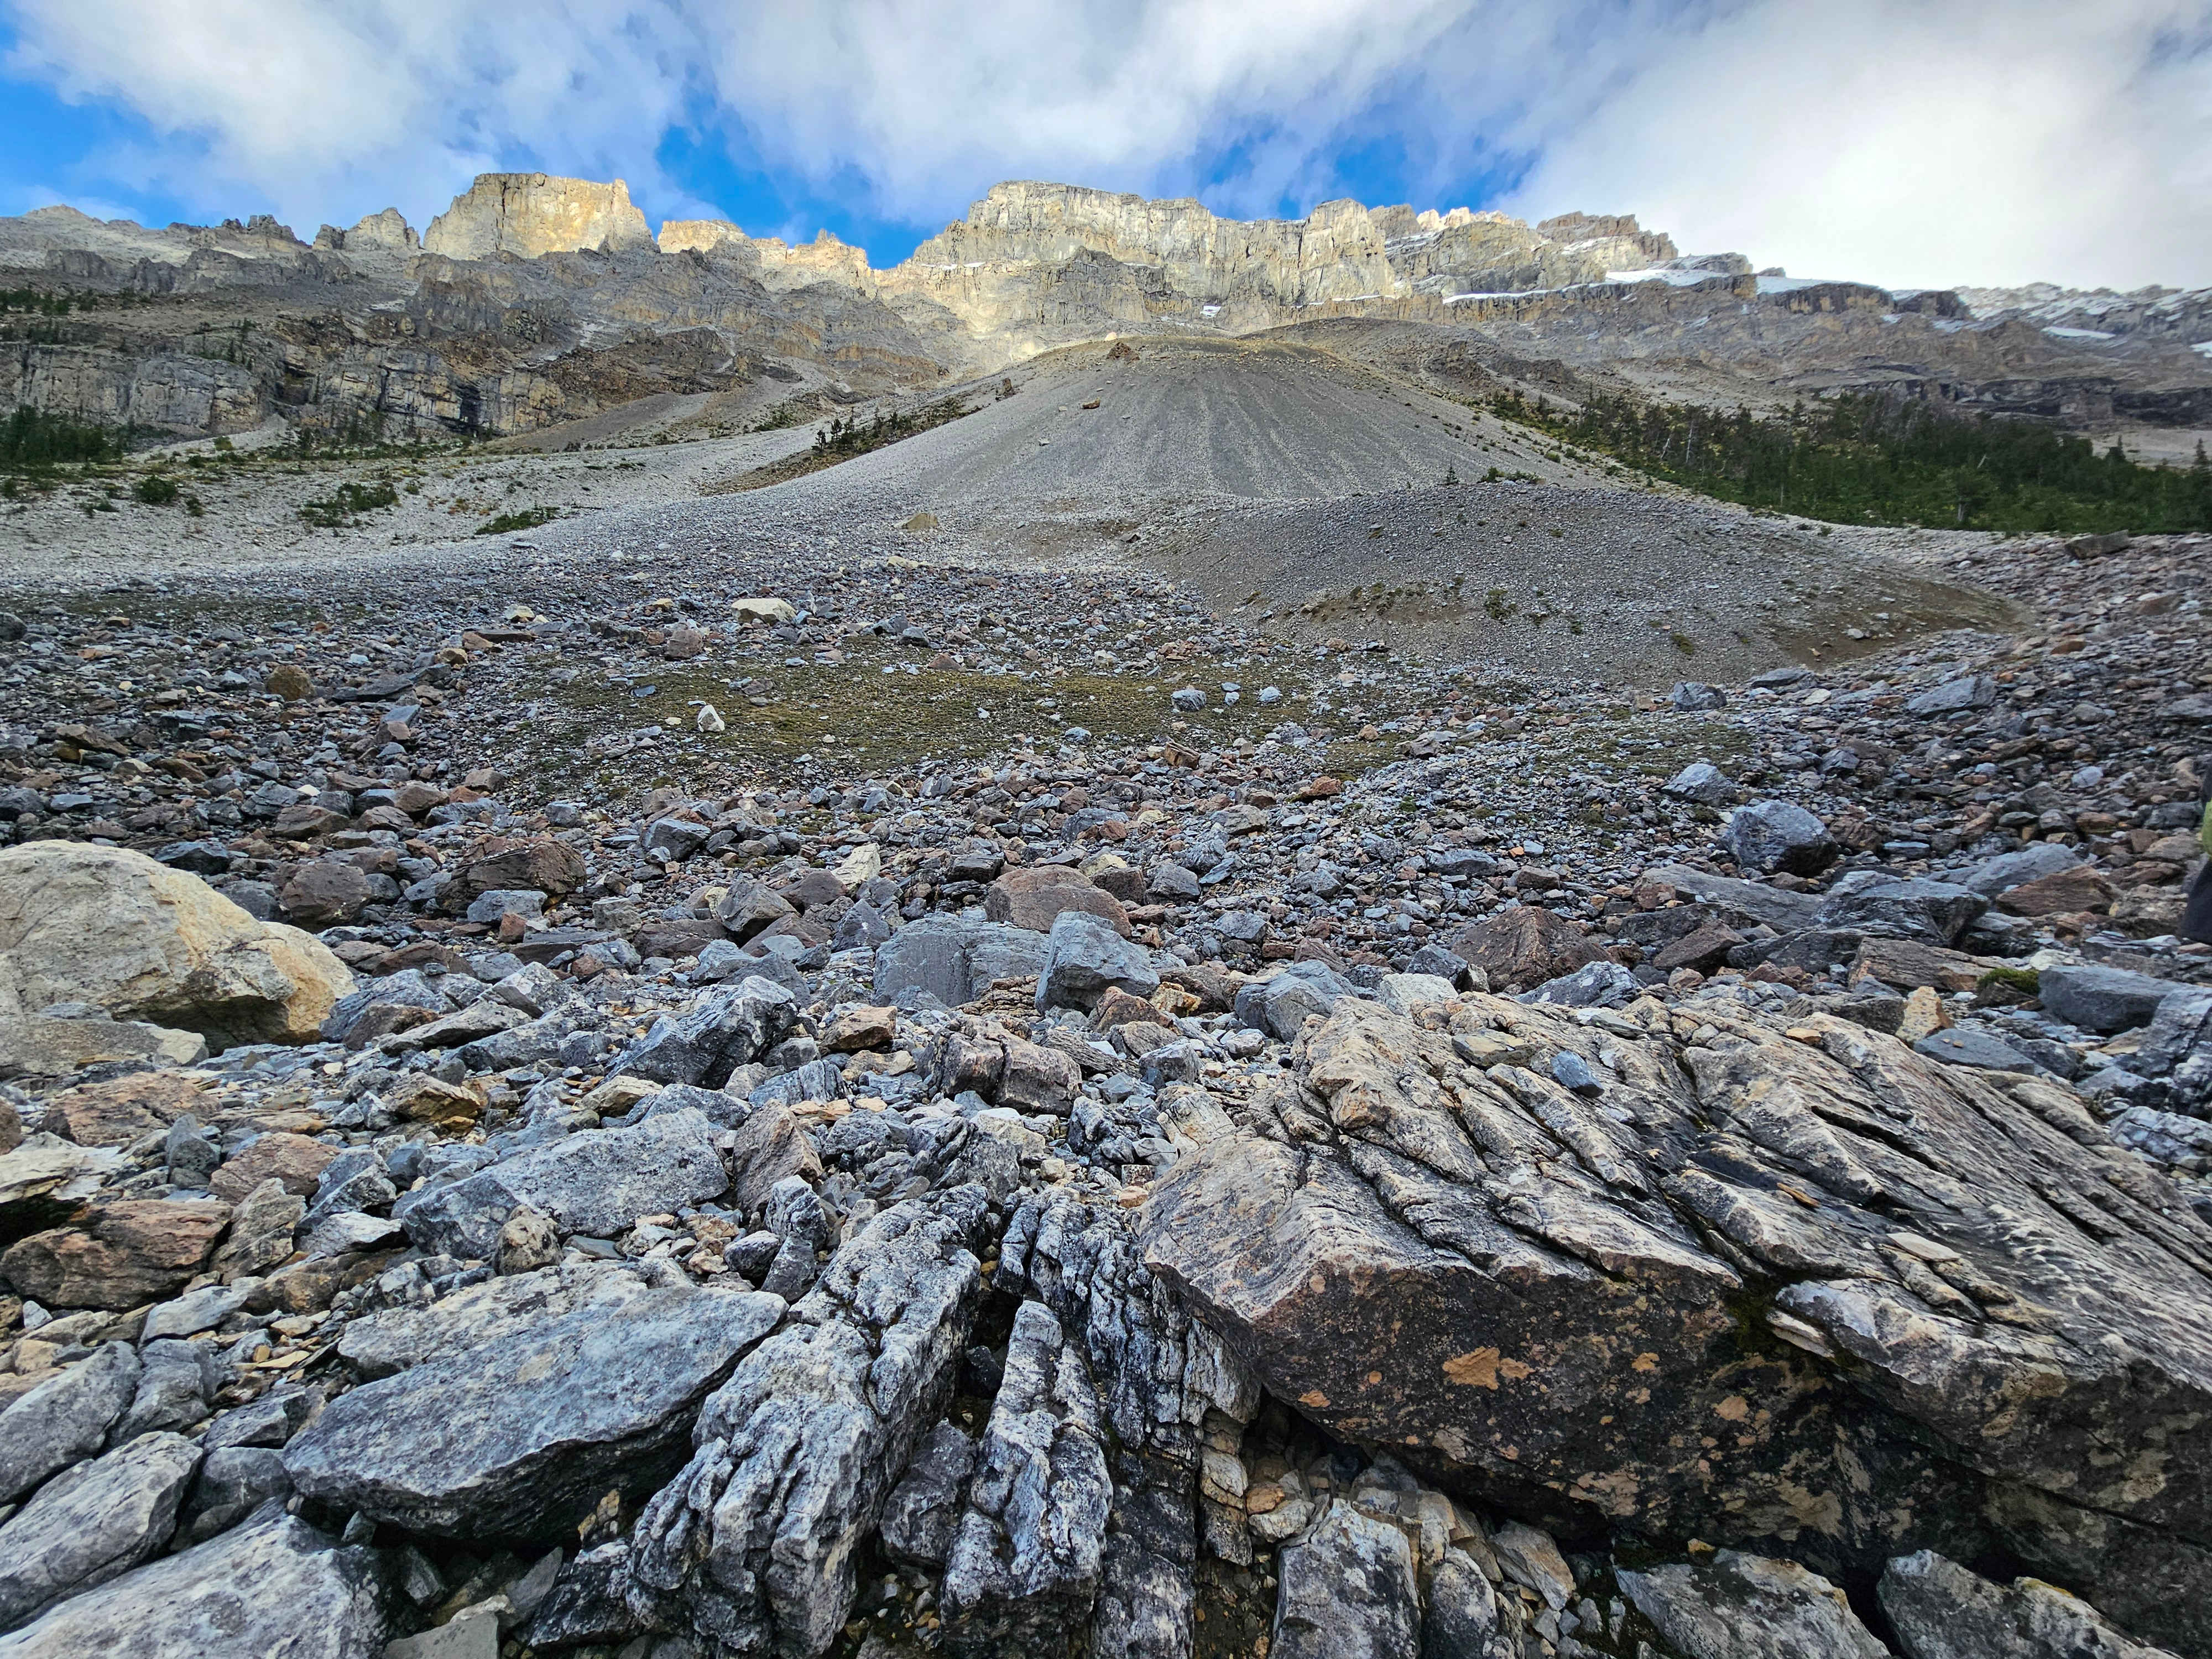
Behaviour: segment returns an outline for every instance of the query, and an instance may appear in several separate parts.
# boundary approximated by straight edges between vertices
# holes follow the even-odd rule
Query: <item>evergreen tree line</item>
[[[2070,534],[2118,530],[2149,534],[2212,529],[2212,465],[2201,442],[2189,468],[2147,466],[2127,459],[2116,444],[2100,455],[2089,440],[2018,419],[1956,413],[1919,400],[1864,394],[1846,394],[1770,419],[1690,405],[1641,402],[1622,394],[1594,393],[1575,411],[1507,391],[1491,402],[1493,413],[1628,463],[1651,475],[1745,506],[1837,521]]]
[[[80,422],[27,405],[20,406],[0,424],[0,466],[19,471],[34,471],[60,464],[120,460],[125,455],[128,430]]]

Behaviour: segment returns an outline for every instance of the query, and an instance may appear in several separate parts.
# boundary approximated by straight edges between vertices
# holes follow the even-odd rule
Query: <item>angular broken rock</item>
[[[0,1255],[0,1274],[22,1292],[51,1307],[127,1309],[173,1295],[205,1262],[231,1217],[229,1206],[212,1200],[129,1200],[96,1207],[82,1224],[46,1231],[21,1240]]]
[[[986,1243],[990,1210],[984,1189],[969,1184],[900,1204],[876,1216],[833,1256],[817,1288],[796,1305],[786,1327],[752,1351],[698,1416],[692,1460],[645,1508],[635,1531],[629,1565],[633,1607],[663,1628],[686,1628],[735,1650],[817,1656],[833,1643],[852,1604],[858,1547],[876,1527],[898,1472],[951,1397],[981,1279],[975,1250]]]
[[[1942,1067],[1888,1037],[1817,1014],[1784,1032],[1757,1017],[1699,1008],[1701,1042],[1648,1000],[1606,1028],[1477,995],[1438,1033],[1368,1003],[1346,1003],[1296,1046],[1297,1074],[1252,1099],[1243,1129],[1206,1141],[1157,1178],[1139,1223],[1146,1265],[1176,1285],[1277,1394],[1325,1427],[1564,1525],[1626,1521],[1741,1547],[1781,1547],[1823,1571],[1868,1571],[1901,1549],[2005,1547],[2083,1590],[2129,1629],[2179,1648],[2203,1641],[2206,1615],[2171,1591],[2211,1568],[2212,1491],[2196,1480],[2131,1480],[2130,1457],[2154,1455],[2167,1470],[2199,1467],[2212,1426],[2212,1230],[2147,1165],[2112,1144],[2069,1091],[2045,1079]],[[1569,1051],[1608,1079],[1601,1098],[1585,1101],[1551,1079],[1551,1060]],[[1452,1045],[1499,1051],[1502,1029],[1530,1060],[1476,1069]]]
[[[548,1217],[562,1232],[605,1237],[627,1230],[637,1216],[670,1212],[720,1194],[729,1182],[707,1118],[694,1109],[656,1115],[631,1127],[581,1132],[502,1161],[454,1182],[423,1192],[398,1217],[418,1246],[464,1259],[491,1260],[499,1249],[501,1230],[515,1210],[526,1204]]]
[[[1272,1659],[1395,1659],[1415,1653],[1423,1620],[1411,1551],[1404,1531],[1369,1516],[1338,1498],[1316,1526],[1282,1552],[1278,1605],[1269,1650]]]
[[[1048,865],[1007,869],[993,883],[983,896],[986,919],[1039,933],[1050,933],[1059,915],[1076,910],[1101,918],[1125,938],[1132,932],[1121,903],[1079,872],[1065,866]]]
[[[284,1448],[284,1469],[300,1492],[415,1531],[455,1537],[549,1540],[573,1528],[611,1488],[632,1496],[653,1488],[678,1458],[698,1403],[782,1317],[777,1297],[671,1285],[532,1323],[477,1346],[453,1351],[341,1395]]]
[[[1877,1585],[1879,1601],[1908,1659],[2071,1659],[2093,1654],[2100,1659],[2173,1659],[2166,1650],[2136,1641],[2103,1620],[2089,1604],[2047,1583],[2025,1577],[2005,1587],[1990,1582],[1930,1550],[1889,1561]]]
[[[878,1528],[885,1553],[895,1561],[935,1569],[942,1568],[951,1551],[955,1530],[960,1522],[968,1480],[978,1455],[975,1440],[950,1421],[939,1423],[923,1441],[887,1501]]]
[[[144,1435],[91,1462],[84,1463],[52,1480],[0,1528],[0,1630],[13,1630],[64,1598],[119,1576],[154,1553],[170,1539],[180,1505],[201,1459],[199,1447],[175,1433]]]
[[[1058,1319],[1041,1303],[1024,1302],[1017,1312],[1004,1373],[945,1569],[943,1584],[946,1641],[954,1653],[1054,1655],[1081,1652],[1098,1586],[1111,1495],[1098,1401],[1081,1346],[1065,1339]]]
[[[99,1451],[111,1426],[130,1405],[137,1388],[139,1365],[129,1343],[104,1343],[88,1358],[64,1370],[21,1396],[0,1414],[0,1503],[15,1502],[52,1474]]]
[[[1791,1560],[1766,1559],[1724,1549],[1703,1560],[1658,1566],[1644,1571],[1619,1571],[1616,1577],[1626,1595],[1685,1659],[1887,1659],[1887,1650],[1855,1616],[1842,1589]]]
[[[374,1550],[337,1547],[334,1540],[270,1504],[242,1525],[179,1554],[152,1562],[60,1603],[36,1622],[0,1639],[0,1654],[9,1659],[82,1659],[92,1654],[128,1659],[356,1659],[379,1652],[386,1633],[385,1572]]]
[[[1000,979],[1036,977],[1043,966],[1047,941],[1033,932],[1002,924],[932,915],[901,929],[877,951],[872,986],[877,995],[895,1002],[902,992],[924,992],[948,1006],[958,1006],[979,999]]]
[[[1036,1001],[1040,1011],[1056,1007],[1091,1008],[1110,987],[1139,997],[1147,997],[1159,987],[1159,978],[1146,951],[1120,936],[1109,922],[1084,910],[1066,910],[1053,921],[1038,975]]]
[[[790,1031],[799,1011],[791,993],[768,979],[756,975],[702,994],[680,1016],[663,1016],[617,1060],[611,1074],[634,1076],[657,1082],[720,1088],[737,1067],[751,1062]]]
[[[1472,966],[1483,969],[1493,988],[1518,992],[1570,973],[1588,963],[1606,959],[1606,951],[1566,920],[1543,908],[1516,903],[1483,921],[1460,929],[1447,939],[1448,948]]]

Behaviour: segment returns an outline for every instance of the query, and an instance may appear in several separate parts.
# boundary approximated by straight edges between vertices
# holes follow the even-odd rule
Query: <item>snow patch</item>
[[[2119,337],[2112,331],[2072,326],[2046,325],[2040,330],[2048,336],[2063,339],[2084,341],[2109,341]]]

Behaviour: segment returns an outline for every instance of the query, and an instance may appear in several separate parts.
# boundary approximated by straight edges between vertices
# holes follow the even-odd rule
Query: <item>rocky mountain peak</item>
[[[587,249],[651,251],[655,246],[642,214],[631,202],[625,181],[598,182],[538,173],[480,174],[443,214],[434,219],[422,242],[424,251],[458,259],[484,258],[504,253],[523,258]]]

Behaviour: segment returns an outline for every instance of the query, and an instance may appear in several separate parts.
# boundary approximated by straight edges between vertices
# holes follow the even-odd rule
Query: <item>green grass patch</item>
[[[500,514],[477,528],[473,533],[479,536],[499,534],[532,529],[551,522],[557,517],[557,510],[549,507],[538,506],[514,512]]]
[[[306,502],[300,509],[300,516],[314,527],[334,529],[353,526],[364,514],[396,505],[398,495],[392,481],[387,478],[365,483],[349,481],[339,483],[333,496]]]

